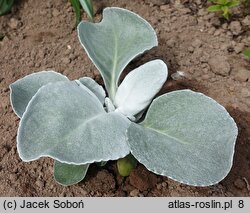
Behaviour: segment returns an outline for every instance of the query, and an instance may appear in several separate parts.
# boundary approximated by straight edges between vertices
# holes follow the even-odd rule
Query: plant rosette
[[[173,179],[186,184],[198,186],[206,186],[214,184],[222,180],[231,169],[236,139],[238,131],[234,121],[225,108],[209,97],[190,90],[181,90],[167,93],[152,100],[167,79],[168,71],[166,64],[160,59],[154,60],[140,66],[128,74],[120,84],[118,84],[122,71],[132,59],[158,44],[156,34],[150,24],[136,14],[127,10],[119,8],[105,8],[103,14],[103,20],[99,23],[81,22],[78,26],[78,33],[80,41],[88,55],[99,71],[104,81],[107,94],[104,89],[91,78],[85,77],[72,81],[62,74],[52,71],[44,71],[31,74],[11,84],[11,103],[14,111],[21,120],[19,126],[17,137],[17,148],[20,158],[26,162],[36,160],[42,157],[50,157],[54,159],[54,176],[56,181],[63,185],[69,185],[77,183],[84,179],[90,163],[103,163],[110,160],[118,160],[118,169],[124,176],[128,175],[136,164],[135,158],[150,171]]]

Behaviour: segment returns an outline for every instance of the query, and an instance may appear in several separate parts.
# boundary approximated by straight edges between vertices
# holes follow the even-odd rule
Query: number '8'
[[[239,200],[238,205],[239,208],[244,208],[244,201],[243,200]]]

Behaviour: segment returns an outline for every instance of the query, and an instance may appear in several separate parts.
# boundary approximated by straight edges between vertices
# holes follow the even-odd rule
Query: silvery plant
[[[152,172],[186,184],[197,186],[206,186],[215,184],[224,179],[231,169],[235,144],[238,132],[237,127],[233,119],[223,107],[211,98],[200,93],[189,90],[180,90],[161,95],[153,100],[154,96],[158,93],[168,76],[168,70],[166,65],[162,60],[158,59],[146,63],[133,70],[119,83],[120,77],[123,70],[132,59],[158,44],[156,34],[150,24],[136,14],[125,9],[112,7],[103,10],[103,20],[99,23],[81,22],[78,26],[78,32],[80,43],[102,76],[106,90],[91,78],[85,77],[72,81],[65,76],[54,71],[43,71],[34,73],[16,81],[10,85],[11,93],[11,103],[14,111],[20,120],[17,136],[17,148],[20,158],[26,162],[34,161],[42,157],[49,157],[54,159],[54,176],[56,181],[63,185],[71,185],[83,180],[90,164],[95,163],[102,164],[107,161],[120,159],[120,171],[128,173],[122,166],[129,166],[129,159],[134,158]]]

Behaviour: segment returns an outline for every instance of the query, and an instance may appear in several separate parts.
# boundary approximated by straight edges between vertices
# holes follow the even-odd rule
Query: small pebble
[[[62,57],[62,63],[67,64],[69,64],[71,62],[69,58],[68,57],[64,57],[63,59]]]
[[[40,180],[37,180],[35,183],[35,185],[39,187],[39,188],[43,188],[44,186],[44,182]]]
[[[246,185],[244,181],[240,178],[238,178],[238,179],[234,181],[234,185],[239,189],[244,189]]]
[[[241,52],[243,52],[241,51],[245,48],[245,44],[243,43],[237,43],[234,48],[234,50],[237,54]]]
[[[229,28],[233,35],[239,35],[242,31],[242,27],[240,22],[238,21],[233,21],[229,24]]]
[[[230,72],[231,68],[229,63],[228,62],[226,57],[221,55],[215,55],[211,57],[208,61],[208,63],[214,73],[217,74],[224,76],[228,76]]]
[[[250,15],[246,16],[242,21],[243,25],[248,26],[250,26]]]
[[[247,88],[242,88],[241,93],[242,97],[245,98],[249,98],[250,96],[250,90]]]
[[[235,73],[234,79],[241,82],[245,82],[250,81],[250,70],[248,70],[244,68],[240,68],[240,69],[234,71]]]
[[[139,190],[137,189],[135,189],[130,192],[130,196],[134,197],[138,197],[139,195]]]
[[[191,45],[196,48],[198,48],[202,46],[202,41],[198,39],[195,39],[192,43]]]
[[[188,51],[191,53],[195,52],[194,51],[194,47],[190,46],[189,48],[188,46]]]
[[[15,18],[11,18],[8,24],[11,29],[17,29],[19,24],[19,21]]]
[[[52,12],[53,17],[58,17],[60,15],[60,11],[57,9],[53,9]]]

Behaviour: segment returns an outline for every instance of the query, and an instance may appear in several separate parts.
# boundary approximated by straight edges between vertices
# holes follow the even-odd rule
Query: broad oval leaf
[[[102,86],[97,83],[96,81],[89,77],[83,77],[78,80],[91,91],[95,94],[102,104],[103,106],[104,102],[106,95],[105,91]]]
[[[129,117],[134,116],[139,113],[149,105],[154,97],[159,91],[166,80],[167,79],[168,71],[166,64],[161,60],[154,60],[143,65],[132,71],[127,75],[118,88],[115,98],[115,105],[118,111],[125,115]]]
[[[21,118],[29,102],[34,95],[35,95],[39,88],[49,83],[52,83],[60,81],[69,81],[67,77],[59,73],[52,71],[43,71],[35,73],[26,76],[23,78],[18,80],[10,85],[10,97],[11,103],[13,110],[18,117]]]
[[[235,143],[238,131],[235,122],[225,109],[214,100],[202,94],[187,90],[182,90],[169,93],[161,96],[154,100],[148,111],[145,119],[140,125],[136,124],[131,124],[127,132],[128,141],[130,145],[132,154],[143,164],[150,170],[157,174],[163,175],[186,184],[198,186],[206,186],[214,184],[222,180],[228,173],[231,169]]]
[[[222,11],[222,6],[220,5],[211,5],[213,6],[209,6],[207,10],[210,12],[215,12]]]
[[[78,35],[81,43],[88,55],[102,75],[107,90],[110,98],[113,100],[117,89],[119,77],[121,73],[128,63],[134,58],[145,51],[148,50],[157,45],[157,38],[154,29],[143,18],[132,12],[125,9],[111,7],[113,8],[105,8],[103,12],[103,20],[99,23],[81,22],[78,26]]]
[[[86,175],[87,171],[89,167],[89,164],[81,165],[75,165],[62,163],[58,161],[54,161],[54,177],[57,182],[62,185],[67,186],[72,185],[78,183],[83,180]]]
[[[129,153],[129,149],[126,141],[125,132],[130,122],[123,116],[117,113],[106,113],[102,105],[97,98],[84,85],[79,85],[75,82],[59,82],[54,84],[49,84],[41,88],[32,99],[29,103],[20,123],[17,138],[17,147],[20,157],[25,161],[32,161],[44,156],[49,156],[63,163],[80,165],[95,162],[114,160],[123,157]]]

